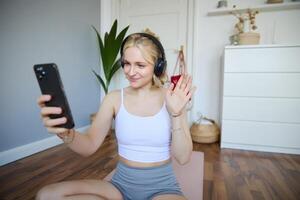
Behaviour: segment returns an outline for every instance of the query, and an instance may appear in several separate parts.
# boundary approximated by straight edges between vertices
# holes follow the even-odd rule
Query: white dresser
[[[300,45],[255,45],[253,46],[231,46],[225,47],[224,55],[222,99],[222,119],[221,148],[231,148],[251,150],[300,154]]]

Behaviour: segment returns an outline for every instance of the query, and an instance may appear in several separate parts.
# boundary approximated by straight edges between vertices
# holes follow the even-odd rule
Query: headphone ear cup
[[[158,58],[155,65],[154,74],[158,77],[159,77],[164,73],[166,66],[166,60],[162,59],[163,58]]]

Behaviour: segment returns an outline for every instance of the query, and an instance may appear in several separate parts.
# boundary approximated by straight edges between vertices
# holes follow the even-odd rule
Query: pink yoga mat
[[[172,163],[174,168],[175,174],[179,183],[180,186],[185,196],[188,200],[202,200],[203,198],[203,182],[204,160],[204,153],[200,152],[193,151],[192,154],[190,162],[185,165],[182,165],[178,164],[176,160],[174,158]],[[113,175],[115,171],[114,169],[113,171],[104,178],[104,180],[110,180]]]

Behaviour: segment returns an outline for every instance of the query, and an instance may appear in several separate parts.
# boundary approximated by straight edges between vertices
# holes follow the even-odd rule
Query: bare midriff
[[[169,163],[171,159],[163,160],[165,161],[153,162],[148,163],[142,162],[138,162],[129,160],[123,157],[119,156],[119,160],[125,164],[132,167],[154,167],[163,165]]]

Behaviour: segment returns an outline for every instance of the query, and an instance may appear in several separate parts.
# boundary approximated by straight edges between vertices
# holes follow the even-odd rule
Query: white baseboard
[[[52,136],[45,139],[34,142],[24,145],[11,149],[1,152],[0,153],[0,166],[2,166],[6,164],[20,159],[31,155],[53,147],[62,143],[61,139],[60,139],[56,136]],[[83,132],[89,128],[89,125],[76,129],[76,130],[80,132]]]
[[[265,152],[278,153],[293,154],[300,155],[300,150],[299,148],[283,147],[264,146],[257,145],[243,144],[239,144],[226,142],[222,142],[221,144],[221,148],[238,149],[243,150],[258,151]]]

